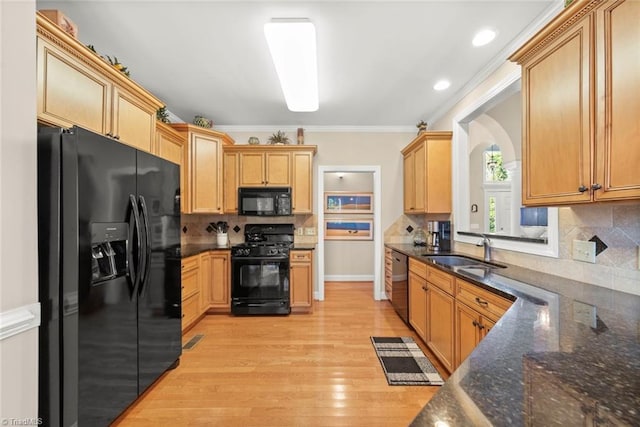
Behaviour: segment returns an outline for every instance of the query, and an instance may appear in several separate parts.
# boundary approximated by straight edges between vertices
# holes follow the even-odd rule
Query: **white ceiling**
[[[37,1],[37,9],[59,9],[78,25],[80,42],[94,45],[100,55],[115,56],[130,69],[132,78],[162,100],[170,111],[187,122],[197,114],[211,118],[217,127],[239,130],[264,127],[303,126],[308,129],[325,127],[394,129],[413,130],[419,120],[432,121],[450,107],[480,79],[505,61],[506,57],[531,33],[530,25],[545,22],[559,10],[559,0],[441,1],[232,1],[118,1],[42,1]],[[295,113],[288,111],[264,39],[263,24],[275,17],[305,17],[316,24],[318,45],[320,108],[316,113]],[[499,35],[492,44],[477,49],[470,44],[474,33],[484,27],[494,27]],[[441,78],[448,78],[453,84],[445,92],[436,92],[431,87]]]

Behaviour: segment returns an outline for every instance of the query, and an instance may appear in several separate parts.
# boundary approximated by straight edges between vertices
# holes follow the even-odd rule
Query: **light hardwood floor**
[[[228,315],[211,315],[204,318],[184,336],[185,343],[198,333],[205,337],[190,350],[183,350],[180,367],[167,373],[134,405],[114,424],[120,427],[147,426],[406,426],[439,388],[428,386],[389,386],[370,340],[370,336],[412,336],[421,346],[430,359],[434,359],[417,337],[398,317],[388,301],[373,301],[371,283],[336,283],[325,283],[325,302],[314,302],[314,314],[299,314],[282,317],[236,317]],[[444,370],[434,363],[445,378]]]

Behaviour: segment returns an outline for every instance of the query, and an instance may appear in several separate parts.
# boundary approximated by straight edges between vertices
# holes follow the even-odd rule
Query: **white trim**
[[[344,282],[367,282],[374,281],[375,277],[374,275],[325,275],[325,282],[329,281]]]
[[[382,202],[381,185],[381,166],[376,165],[372,166],[318,166],[317,173],[315,179],[318,183],[317,190],[318,224],[324,223],[324,173],[329,172],[368,172],[373,173],[374,195],[374,210],[373,214],[374,222],[373,226],[374,260],[373,294],[374,300],[379,300],[386,299],[383,284],[382,258],[383,254],[383,240],[381,220]],[[324,273],[324,227],[318,225],[317,261],[316,280],[317,286],[314,292],[314,300],[324,301],[324,283],[326,279]]]
[[[508,60],[509,56],[518,49],[545,25],[564,9],[564,2],[556,1],[551,4],[528,26],[520,33],[504,48],[478,73],[459,90],[448,101],[444,103],[428,117],[427,123],[435,123],[440,119],[474,89]]]
[[[228,133],[245,132],[265,132],[272,133],[274,128],[282,129],[286,134],[287,132],[295,134],[298,127],[304,127],[305,132],[326,133],[417,133],[416,126],[368,126],[346,125],[329,125],[325,126],[301,125],[289,124],[291,125],[225,125],[215,126],[216,130]]]
[[[0,313],[0,341],[31,329],[40,326],[40,303],[32,303],[34,304],[27,305]]]
[[[511,95],[519,90],[521,84],[520,80],[521,70],[517,70],[508,75],[453,118],[452,126],[453,132],[452,154],[453,188],[453,215],[456,226],[454,231],[453,241],[474,244],[478,244],[479,237],[457,235],[455,230],[470,231],[470,211],[465,207],[470,206],[469,181],[469,168],[461,166],[469,161],[469,139],[468,134],[469,122]],[[496,248],[557,258],[559,254],[558,208],[548,208],[548,240],[546,244],[497,239],[492,239],[492,246]]]

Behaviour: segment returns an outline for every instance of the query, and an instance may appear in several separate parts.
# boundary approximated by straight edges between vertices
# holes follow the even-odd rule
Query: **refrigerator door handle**
[[[142,219],[144,226],[144,248],[142,252],[143,256],[142,266],[140,270],[141,279],[140,280],[139,295],[143,296],[146,289],[146,283],[148,278],[151,260],[151,248],[149,224],[149,218],[146,203],[144,196],[139,196],[139,202],[141,209]]]
[[[139,248],[141,240],[140,229],[140,220],[138,212],[138,207],[136,201],[135,196],[130,194],[129,199],[130,203],[129,230],[129,235],[127,249],[127,277],[130,288],[130,293],[132,298],[136,290],[140,278],[136,267],[140,265],[140,252]],[[136,248],[134,248],[134,239],[137,243]],[[137,252],[137,259],[135,259],[135,255]]]

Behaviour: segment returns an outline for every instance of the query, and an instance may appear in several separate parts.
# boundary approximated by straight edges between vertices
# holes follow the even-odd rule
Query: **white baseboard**
[[[32,303],[34,304],[27,305],[0,313],[0,341],[39,326],[40,324],[40,303]]]
[[[324,279],[326,283],[327,282],[351,282],[349,281],[358,282],[364,282],[368,281],[373,282],[374,280],[374,275],[325,275]]]

